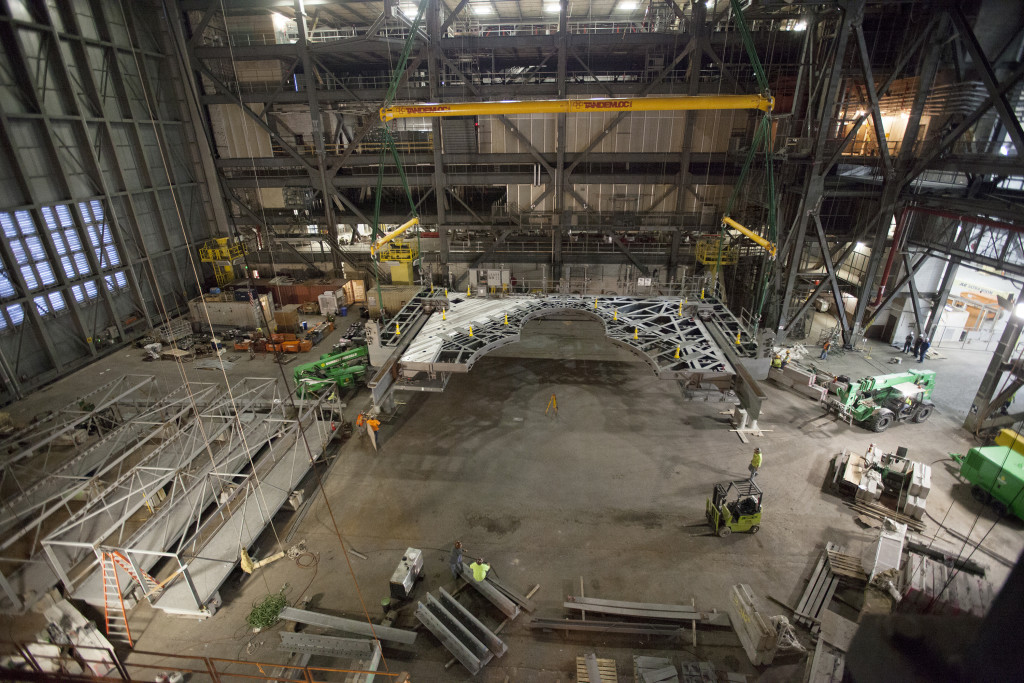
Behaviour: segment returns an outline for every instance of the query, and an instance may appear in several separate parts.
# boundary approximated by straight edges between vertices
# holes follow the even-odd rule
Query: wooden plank
[[[599,658],[593,653],[589,653],[576,659],[577,666],[576,679],[578,683],[618,683],[617,666],[615,659]]]

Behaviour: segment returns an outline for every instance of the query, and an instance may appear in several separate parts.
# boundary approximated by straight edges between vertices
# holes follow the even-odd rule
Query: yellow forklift
[[[723,537],[735,531],[756,534],[759,530],[761,524],[763,491],[751,480],[740,480],[715,484],[712,496],[706,503],[706,518],[714,534]]]

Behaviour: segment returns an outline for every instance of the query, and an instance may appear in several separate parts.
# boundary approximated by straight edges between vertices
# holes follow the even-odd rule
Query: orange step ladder
[[[130,647],[135,646],[130,632],[117,568],[119,567],[135,582],[144,588],[149,596],[161,588],[150,575],[144,572],[137,573],[128,559],[119,551],[101,551],[101,561],[104,598],[105,625],[107,635],[127,642]]]

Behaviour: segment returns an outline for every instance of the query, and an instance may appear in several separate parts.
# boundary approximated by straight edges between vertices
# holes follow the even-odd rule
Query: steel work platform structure
[[[249,378],[216,395],[195,419],[180,427],[116,481],[43,540],[47,560],[73,597],[101,606],[105,599],[99,559],[102,552],[119,551],[127,557],[137,576],[167,557],[176,559],[172,571],[190,581],[187,563],[205,549],[219,527],[241,513],[254,539],[291,492],[291,488],[320,454],[330,434],[330,414],[336,407],[314,402],[303,411],[304,427],[301,454],[285,457],[281,449],[291,433],[297,434],[296,420],[279,396],[276,380]],[[237,526],[232,554],[221,561],[238,561]],[[125,574],[122,593],[128,595],[135,586]],[[249,509],[259,509],[258,519],[246,515]],[[260,483],[269,483],[274,492],[262,490]],[[285,470],[278,470],[274,463],[287,462]],[[192,606],[198,614],[204,605]]]
[[[439,374],[468,372],[479,358],[496,348],[519,341],[523,326],[532,319],[566,311],[582,313],[601,321],[610,340],[628,350],[650,366],[659,378],[698,384],[705,382],[724,387],[731,383],[734,370],[709,333],[706,325],[730,322],[738,328],[739,324],[724,306],[713,300],[685,301],[677,297],[567,296],[511,296],[499,298],[450,297],[446,300],[430,302],[435,308],[448,303],[443,317],[438,311],[432,314],[400,357],[399,366],[404,377],[411,379],[423,372],[432,377]],[[734,335],[730,326],[724,329]]]
[[[195,409],[197,401],[201,404],[213,385],[195,384],[191,395],[182,388],[168,393],[163,391],[152,376],[126,375],[104,385],[5,439],[3,443],[9,453],[0,466],[0,555],[3,559],[0,565],[0,613],[20,613],[59,582],[57,576],[45,561],[41,541],[45,532],[71,515],[74,502],[93,495],[128,467],[127,463]]]

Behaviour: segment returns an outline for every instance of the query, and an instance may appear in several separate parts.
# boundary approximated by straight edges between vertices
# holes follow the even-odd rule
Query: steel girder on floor
[[[593,316],[603,323],[610,340],[627,349],[649,365],[659,378],[692,381],[706,379],[731,380],[733,369],[709,335],[703,318],[713,319],[711,324],[727,323],[726,330],[741,327],[725,307],[710,299],[686,303],[677,298],[554,296],[543,297],[468,298],[450,295],[445,313],[434,312],[400,358],[400,369],[407,378],[421,372],[438,373],[468,372],[476,361],[491,350],[519,341],[522,327],[532,319],[564,311],[573,311]]]

